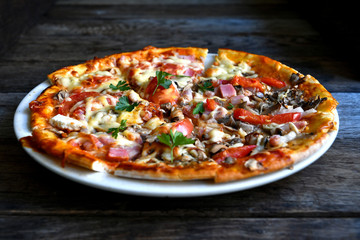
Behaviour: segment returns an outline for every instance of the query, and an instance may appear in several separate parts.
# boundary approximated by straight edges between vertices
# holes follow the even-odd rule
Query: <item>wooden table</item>
[[[331,12],[337,12],[336,6],[327,5],[319,16],[312,15],[315,11],[323,9],[303,8],[280,0],[276,1],[217,1],[168,1],[142,5],[143,1],[136,1],[126,5],[121,1],[72,1],[63,0],[55,2],[45,14],[0,56],[0,85],[0,239],[67,239],[71,238],[154,239],[354,239],[360,239],[360,149],[359,145],[360,127],[360,80],[358,72],[358,60],[353,65],[351,56],[359,54],[359,38],[354,35],[351,29],[337,18],[332,18]],[[172,45],[207,47],[211,53],[222,47],[262,54],[278,60],[304,73],[313,75],[328,89],[339,102],[340,130],[337,138],[332,147],[316,162],[300,172],[277,182],[249,190],[214,196],[191,198],[157,198],[133,196],[103,191],[72,182],[45,169],[27,155],[15,137],[13,127],[14,112],[21,99],[33,88],[45,80],[47,74],[61,67],[82,62],[95,56],[102,57],[113,53],[140,49],[148,45],[163,47]],[[333,32],[340,31],[341,37]]]

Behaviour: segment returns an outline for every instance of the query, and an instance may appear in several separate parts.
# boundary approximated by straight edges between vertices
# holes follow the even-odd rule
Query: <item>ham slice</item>
[[[222,97],[226,98],[230,98],[231,97],[236,96],[236,91],[234,87],[230,84],[223,84],[221,85],[220,86],[220,90]]]
[[[106,159],[109,161],[125,161],[129,160],[129,154],[127,150],[123,148],[119,147],[111,147],[113,148],[109,148],[109,150],[107,154]]]

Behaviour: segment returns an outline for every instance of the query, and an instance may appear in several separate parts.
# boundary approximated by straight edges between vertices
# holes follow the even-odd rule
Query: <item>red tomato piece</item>
[[[274,123],[281,124],[289,122],[293,122],[298,121],[301,119],[301,113],[297,112],[291,113],[287,113],[275,115],[258,115],[254,114],[247,110],[239,108],[234,110],[234,118],[237,120],[243,121],[254,125],[265,124]]]
[[[236,158],[234,159],[239,158],[247,156],[255,147],[256,149],[256,145],[244,145],[246,146],[239,147],[229,148],[221,152],[214,155],[213,158],[217,163],[220,163],[223,162],[227,157]]]
[[[270,120],[274,123],[281,124],[289,122],[299,121],[301,118],[302,114],[299,112],[294,112],[292,113],[288,113],[280,114],[272,116]]]
[[[240,108],[236,109],[235,109],[233,114],[235,119],[255,125],[270,123],[270,116],[266,115],[258,115],[254,114],[247,110]]]
[[[234,76],[233,79],[230,80],[230,83],[234,86],[240,85],[241,86],[245,88],[253,88],[261,92],[264,92],[264,87],[260,81],[259,82],[258,78],[250,78],[238,76]]]
[[[176,104],[177,101],[180,95],[178,91],[174,85],[172,83],[168,89],[165,89],[163,86],[159,85],[154,94],[154,91],[157,85],[157,79],[155,76],[150,82],[146,89],[146,93],[148,94],[148,100],[154,103],[159,104],[167,103]]]
[[[260,80],[260,81],[270,86],[277,88],[282,88],[286,86],[286,83],[282,81],[275,78],[267,77],[262,77],[258,79]]]
[[[173,124],[172,131],[176,131],[181,132],[184,136],[188,137],[190,136],[192,132],[194,127],[193,126],[192,122],[187,118],[184,119]]]
[[[218,105],[216,101],[213,99],[206,99],[205,107],[207,109],[205,110],[212,111],[216,109]]]

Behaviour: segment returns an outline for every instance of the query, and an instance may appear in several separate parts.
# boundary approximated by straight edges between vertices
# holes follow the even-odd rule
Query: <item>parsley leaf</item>
[[[136,102],[131,104],[130,104],[127,96],[121,96],[123,97],[119,97],[119,99],[117,103],[116,102],[115,110],[119,110],[123,111],[125,110],[129,112],[131,112],[135,107],[139,105],[140,104]]]
[[[179,75],[175,75],[162,71],[156,71],[157,83],[157,85],[154,90],[152,95],[154,95],[156,91],[159,86],[163,86],[166,89],[168,89],[172,83],[172,81],[165,78],[169,76],[182,77],[189,77],[191,76]]]
[[[113,84],[109,84],[111,85],[109,87],[113,90],[119,90],[123,91],[131,89],[129,85],[126,81],[119,81],[115,87]]]
[[[214,88],[212,84],[211,80],[206,80],[208,81],[204,81],[202,85],[199,85],[198,83],[198,87],[201,91],[205,92],[206,91],[214,91]]]
[[[174,131],[170,130],[170,134],[166,134],[162,133],[162,134],[157,136],[158,140],[162,143],[170,147],[171,149],[171,163],[173,160],[173,149],[177,146],[196,143],[195,142],[195,140],[188,138],[182,134],[183,133],[177,131],[173,132]]]
[[[123,119],[124,120],[121,120],[120,126],[117,128],[109,128],[107,132],[108,133],[112,133],[112,138],[113,136],[116,140],[120,131],[122,132],[123,131],[127,128],[126,123],[127,120]]]
[[[203,102],[199,102],[193,110],[193,113],[194,115],[199,113],[203,113],[205,111],[204,107],[204,103]]]
[[[232,108],[233,110],[234,106],[232,103],[229,103],[227,107],[227,109],[231,110]]]

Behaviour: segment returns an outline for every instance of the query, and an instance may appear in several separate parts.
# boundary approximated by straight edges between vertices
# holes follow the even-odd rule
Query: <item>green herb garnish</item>
[[[204,113],[205,109],[204,108],[204,104],[203,102],[199,102],[193,110],[193,113],[194,115],[200,113]]]
[[[227,107],[228,110],[230,110],[234,108],[234,105],[231,103],[229,103]]]
[[[113,136],[116,140],[120,131],[121,132],[125,130],[127,128],[126,123],[127,120],[123,119],[124,120],[121,120],[120,126],[117,128],[109,128],[107,132],[108,133],[112,133],[112,138]]]
[[[204,81],[202,85],[198,84],[198,88],[202,91],[204,92],[207,91],[214,91],[214,88],[212,84],[211,80],[206,80],[208,81]]]
[[[176,131],[173,134],[172,130],[170,130],[170,134],[166,134],[162,133],[162,134],[157,136],[158,140],[162,143],[170,147],[171,149],[171,162],[173,162],[173,149],[177,146],[196,143],[195,142],[195,140],[188,138],[185,136],[180,132]]]
[[[182,77],[189,77],[191,76],[179,75],[175,75],[162,71],[156,71],[157,83],[157,85],[154,90],[152,95],[154,95],[156,91],[159,86],[163,86],[166,89],[168,89],[172,83],[172,81],[165,78],[169,76]]]
[[[127,96],[121,96],[123,97],[119,97],[119,99],[117,103],[116,102],[115,110],[119,110],[124,111],[124,110],[130,112],[137,106],[140,104],[136,102],[135,102],[131,104],[130,105],[129,100]]]
[[[131,89],[131,88],[127,82],[125,81],[119,81],[115,87],[113,84],[109,84],[111,85],[109,87],[113,90],[119,90],[123,91]]]

